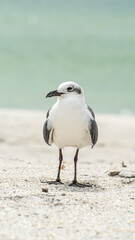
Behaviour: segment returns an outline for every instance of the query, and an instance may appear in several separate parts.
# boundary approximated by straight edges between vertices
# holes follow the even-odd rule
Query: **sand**
[[[92,184],[92,188],[86,188],[68,187],[73,179],[73,158],[75,150],[71,148],[64,149],[64,159],[63,168],[61,171],[61,178],[64,183],[63,185],[50,185],[45,181],[50,180],[55,180],[57,172],[58,162],[58,150],[55,146],[51,147],[47,146],[43,141],[42,132],[43,123],[45,119],[45,112],[39,111],[7,110],[0,110],[0,111],[0,240],[44,240],[61,239],[68,240],[75,239],[79,240],[100,239],[111,240],[109,239],[131,240],[135,240],[135,178],[126,177],[117,175],[113,176],[108,175],[109,171],[113,170],[120,171],[125,171],[129,173],[135,169],[135,116],[128,116],[97,114],[97,122],[99,126],[99,140],[93,151],[88,147],[80,151],[78,166],[78,181]],[[127,166],[122,168],[122,162]],[[46,190],[43,193],[42,189]]]

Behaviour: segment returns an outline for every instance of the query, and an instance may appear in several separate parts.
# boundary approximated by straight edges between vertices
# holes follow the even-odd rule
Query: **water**
[[[0,107],[17,108],[47,109],[54,103],[56,99],[45,99],[46,93],[57,88],[60,83],[66,81],[74,81],[80,84],[84,88],[87,103],[97,112],[110,112],[117,113],[128,110],[135,113],[135,1],[131,0],[87,0],[49,1],[45,0],[13,1],[0,1],[0,84],[1,88],[0,99]]]

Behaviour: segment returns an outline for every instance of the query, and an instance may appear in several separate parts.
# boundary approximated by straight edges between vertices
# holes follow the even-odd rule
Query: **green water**
[[[45,109],[51,106],[56,99],[44,99],[46,93],[57,88],[60,83],[66,81],[74,81],[80,84],[84,88],[87,103],[97,112],[114,112],[118,113],[125,109],[135,113],[135,0],[71,0],[53,0],[46,0],[2,1],[0,0],[0,95],[0,107],[15,108],[26,108]]]

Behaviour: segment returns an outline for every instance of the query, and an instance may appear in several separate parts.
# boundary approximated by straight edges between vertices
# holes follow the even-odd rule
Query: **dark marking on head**
[[[81,88],[79,87],[73,88],[75,87],[71,85],[71,87],[70,85],[67,89],[68,92],[76,92],[77,94],[81,94]]]
[[[67,88],[68,93],[69,92],[73,92],[75,90],[73,86],[71,86]]]
[[[75,88],[75,91],[79,94],[83,93],[82,92],[80,87],[76,87],[78,88]]]

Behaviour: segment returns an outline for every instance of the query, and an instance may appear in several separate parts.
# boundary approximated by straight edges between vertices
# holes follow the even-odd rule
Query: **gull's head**
[[[50,97],[57,96],[61,99],[69,97],[78,96],[79,97],[83,97],[83,91],[82,89],[77,83],[73,82],[65,82],[61,84],[60,84],[57,90],[52,91],[48,93],[46,97]]]

